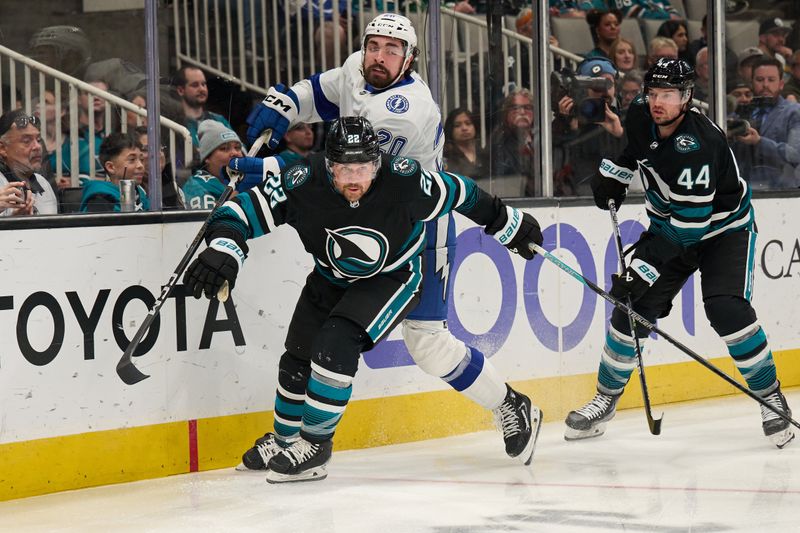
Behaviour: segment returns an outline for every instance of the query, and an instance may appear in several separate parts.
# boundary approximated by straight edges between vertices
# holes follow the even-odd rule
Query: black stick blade
[[[661,434],[661,425],[663,417],[663,413],[660,418],[654,419],[648,419],[649,424],[649,428],[652,435],[657,436]]]
[[[130,359],[125,360],[124,358],[117,364],[116,371],[121,380],[128,385],[133,385],[149,377],[149,376],[143,373],[135,367]]]

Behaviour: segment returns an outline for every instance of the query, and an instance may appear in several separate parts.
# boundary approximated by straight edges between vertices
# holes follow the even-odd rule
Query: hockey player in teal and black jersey
[[[214,297],[225,281],[231,288],[247,254],[246,240],[269,233],[282,224],[292,225],[315,262],[293,314],[279,366],[275,426],[279,441],[270,433],[261,449],[268,469],[267,480],[276,483],[325,478],[325,466],[331,455],[333,434],[348,402],[360,353],[368,351],[417,305],[423,284],[423,254],[426,243],[424,223],[457,211],[482,226],[502,244],[529,260],[534,256],[528,245],[543,242],[537,221],[478,188],[471,179],[448,173],[424,170],[416,160],[382,154],[370,123],[363,117],[344,117],[334,122],[327,139],[325,154],[316,154],[274,176],[260,169],[268,163],[252,158],[233,159],[230,166],[244,172],[265,172],[262,184],[224,204],[212,218],[205,238],[210,244],[188,268],[184,281],[195,297]],[[507,394],[496,413],[502,421],[508,454],[530,464],[542,415],[523,393]],[[471,380],[482,371],[479,358],[458,369],[460,380]]]
[[[751,303],[756,232],[750,189],[741,175],[721,129],[690,105],[694,83],[694,70],[683,60],[661,58],[646,74],[643,95],[631,105],[626,121],[628,143],[622,154],[613,160],[604,159],[591,183],[596,204],[606,210],[610,198],[618,205],[624,200],[628,185],[638,171],[644,186],[646,210],[651,224],[635,245],[631,263],[621,275],[612,277],[611,295],[623,300],[630,295],[634,310],[651,322],[670,313],[671,302],[690,275],[699,269],[705,312],[713,328],[722,337],[735,364],[751,390],[778,409],[791,414],[777,378],[774,360]],[[636,363],[633,338],[627,315],[617,309],[613,311],[599,368],[596,396],[588,404],[568,414],[565,438],[571,440],[602,435]],[[780,449],[795,437],[788,423],[762,406],[762,429]],[[636,328],[640,341],[646,338],[647,330]]]
[[[440,111],[424,81],[412,68],[418,51],[416,31],[408,18],[394,13],[377,15],[366,27],[361,40],[361,50],[348,57],[342,66],[314,75],[287,88],[279,86],[271,87],[262,103],[257,105],[248,118],[248,137],[252,143],[265,130],[271,130],[270,146],[275,147],[289,127],[300,122],[330,121],[340,116],[360,115],[369,120],[376,132],[382,152],[415,160],[430,172],[441,169],[443,134]],[[492,362],[473,346],[468,346],[453,335],[447,325],[448,303],[450,296],[450,268],[456,249],[455,223],[451,214],[426,223],[425,273],[421,301],[403,323],[401,330],[408,352],[416,365],[427,373],[441,379],[461,394],[494,414],[496,421],[506,435],[510,427],[497,409],[519,393],[504,381]],[[288,414],[282,411],[283,404],[278,404],[275,411],[275,428],[278,434],[267,433],[243,454],[242,467],[262,470],[267,463],[274,437],[284,441],[296,433],[297,427],[284,423]],[[507,454],[514,456],[517,451],[505,441]],[[298,389],[293,394],[303,396],[304,390]]]

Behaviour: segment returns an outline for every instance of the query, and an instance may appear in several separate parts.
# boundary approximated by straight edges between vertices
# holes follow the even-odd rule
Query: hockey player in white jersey
[[[269,146],[274,149],[289,127],[298,122],[331,121],[341,116],[358,115],[367,118],[373,125],[383,152],[418,160],[426,169],[439,170],[442,166],[443,133],[440,111],[424,81],[411,68],[418,51],[416,33],[408,18],[394,14],[381,14],[367,25],[361,43],[361,50],[348,57],[342,66],[310,77],[288,88],[281,85],[270,88],[265,99],[248,117],[248,138],[252,143],[265,129],[273,130]],[[442,379],[455,389],[485,408],[492,410],[497,424],[503,433],[507,454],[529,465],[535,444],[540,419],[532,421],[529,412],[523,421],[502,408],[511,399],[524,396],[504,383],[489,360],[478,350],[455,338],[447,328],[449,267],[455,250],[455,230],[453,218],[449,215],[427,224],[426,269],[421,301],[403,323],[402,334],[410,355],[422,370]],[[306,380],[287,381],[278,385],[275,405],[274,432],[265,434],[243,455],[243,466],[250,469],[264,469],[272,456],[281,451],[281,447],[298,437],[300,421],[293,410],[306,394]]]

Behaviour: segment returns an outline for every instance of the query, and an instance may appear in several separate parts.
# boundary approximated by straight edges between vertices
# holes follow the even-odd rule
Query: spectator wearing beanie
[[[182,188],[184,203],[188,209],[211,209],[222,193],[228,180],[224,170],[231,158],[236,157],[243,157],[242,142],[235,132],[221,123],[214,120],[205,120],[200,123],[198,128],[199,148],[201,163]],[[247,188],[256,185],[251,183]],[[238,191],[244,190],[237,186]]]

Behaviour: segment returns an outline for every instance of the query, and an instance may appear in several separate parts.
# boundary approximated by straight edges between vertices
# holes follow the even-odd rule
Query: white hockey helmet
[[[405,68],[408,59],[417,54],[417,37],[416,32],[411,22],[407,17],[393,13],[384,13],[377,16],[370,22],[366,26],[362,39],[362,69],[364,62],[366,42],[368,37],[372,35],[377,35],[395,38],[405,42],[405,53],[403,63]],[[404,69],[392,83],[393,85],[404,73]]]

